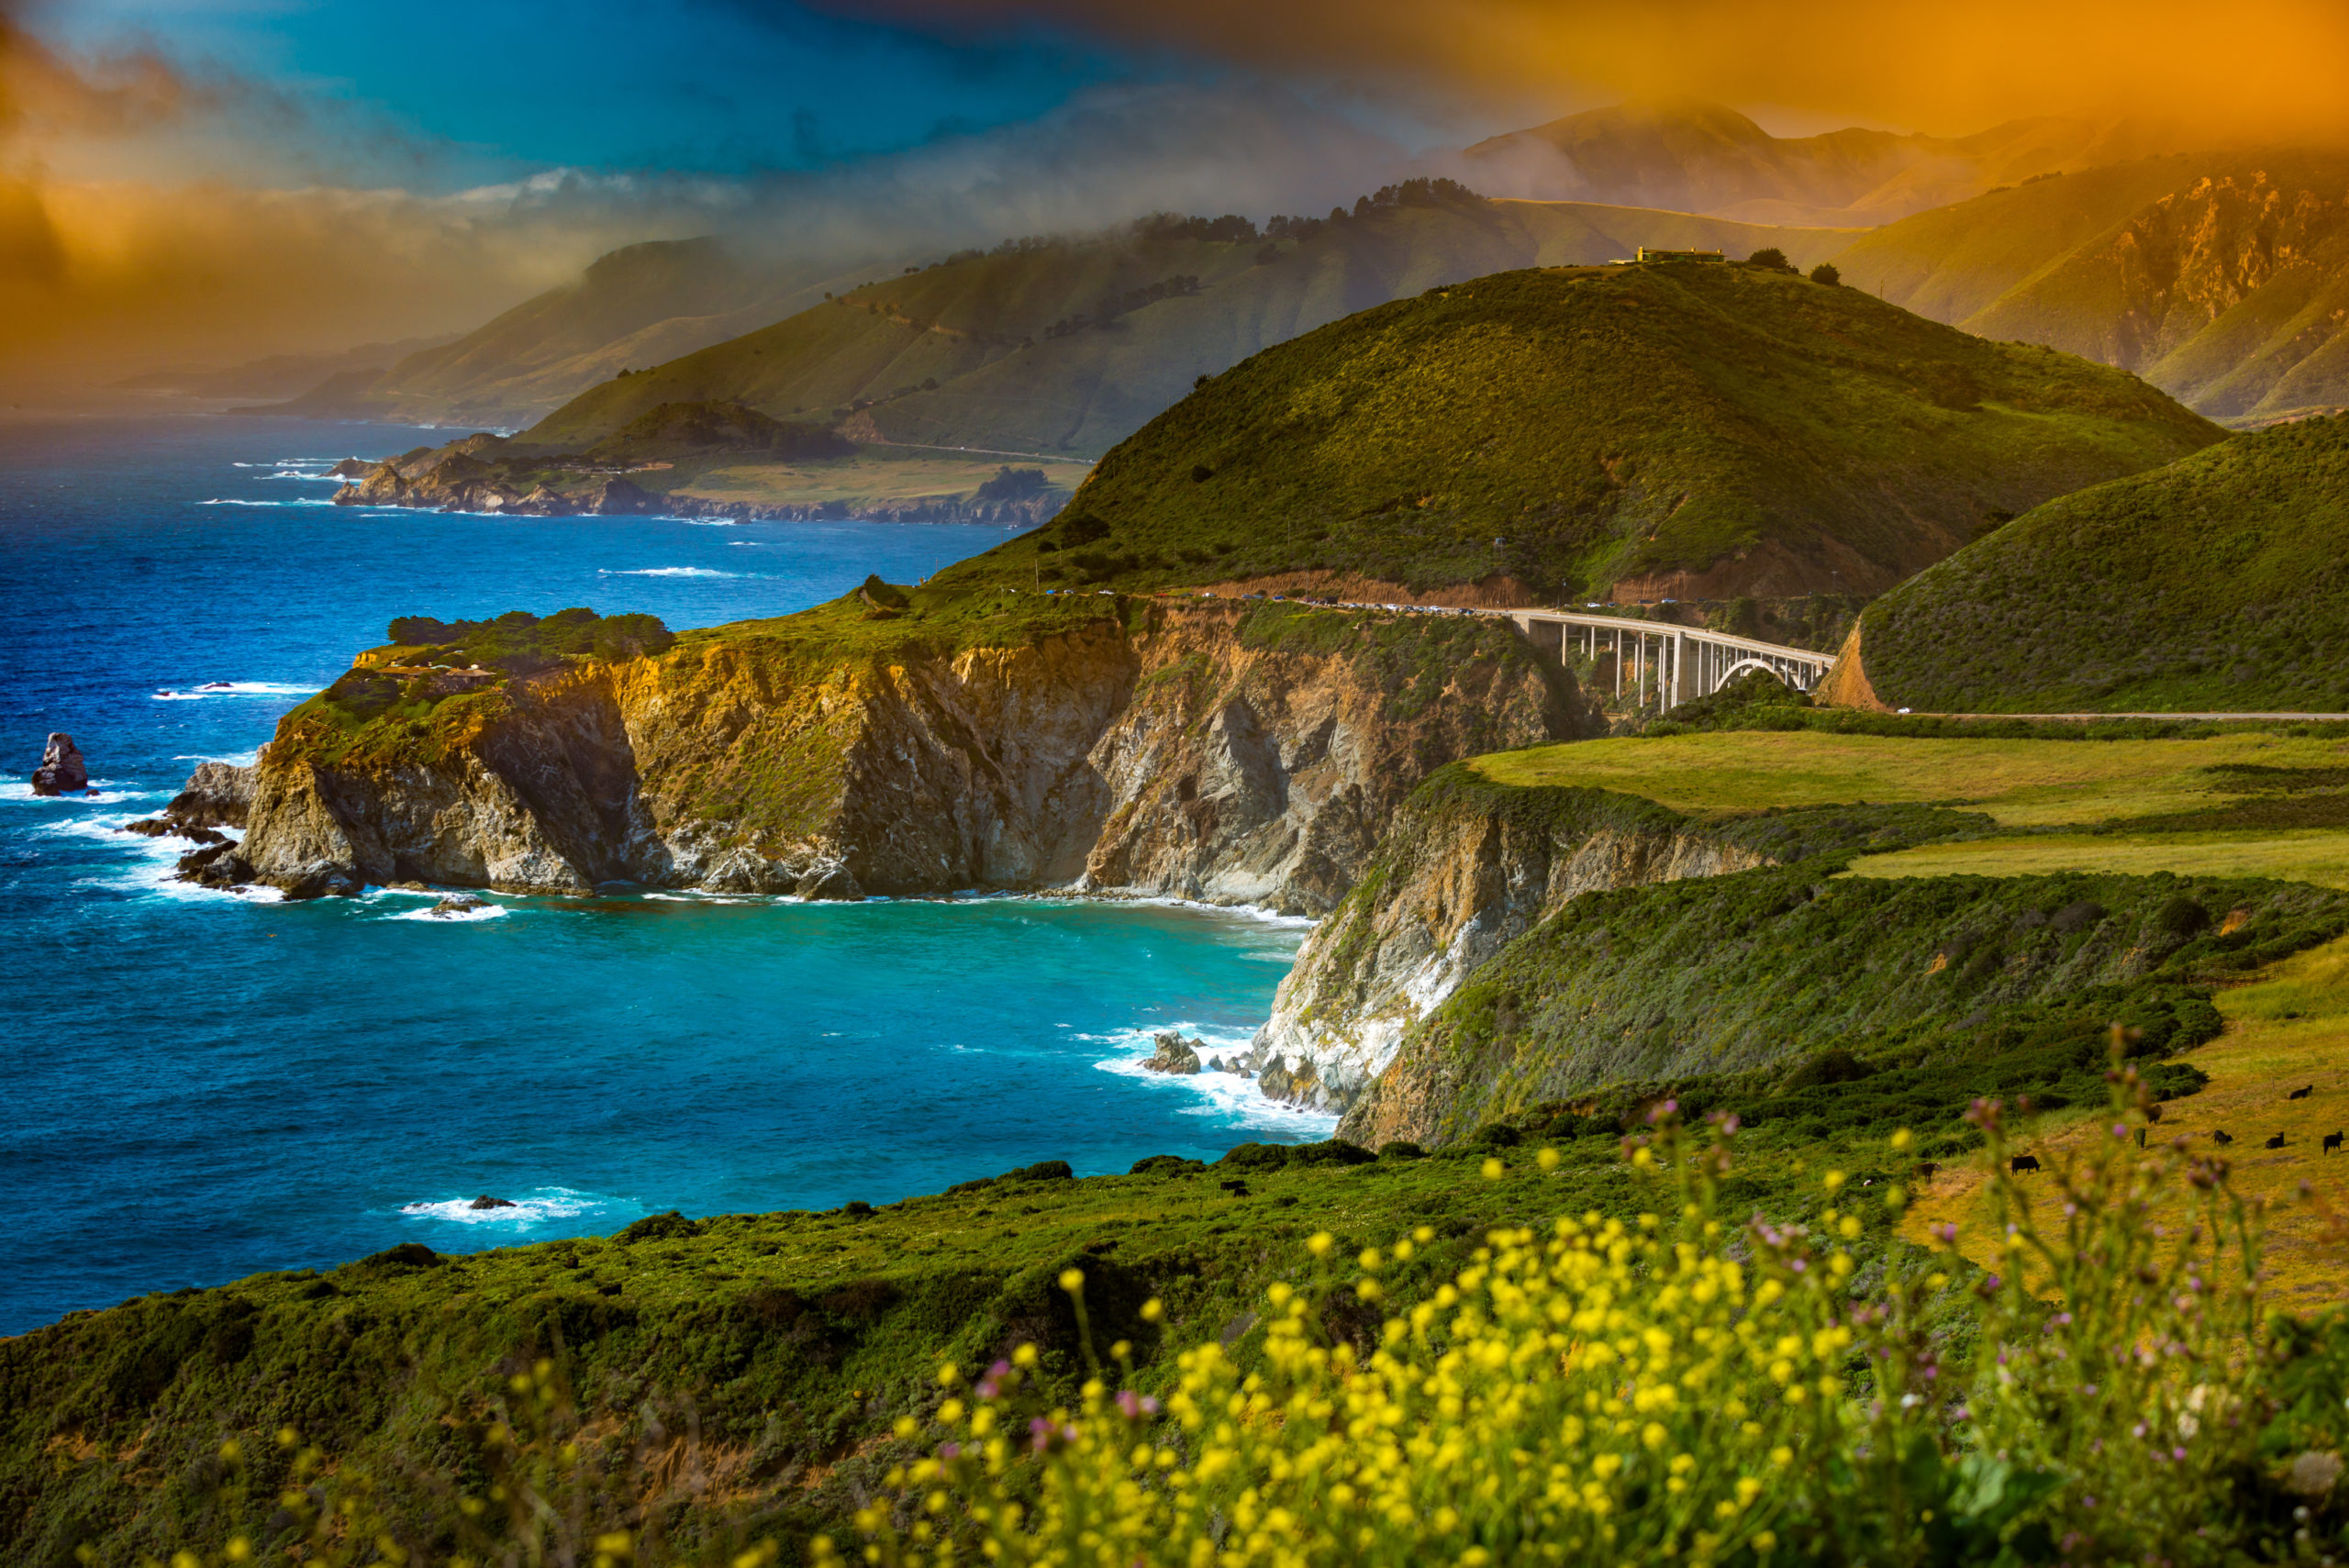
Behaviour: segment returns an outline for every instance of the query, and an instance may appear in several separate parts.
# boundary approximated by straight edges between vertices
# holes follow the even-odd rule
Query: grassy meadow
[[[1728,814],[1862,802],[1930,804],[1983,813],[2004,827],[2078,827],[2216,811],[2274,795],[2279,773],[2328,792],[2340,789],[2349,757],[2349,736],[2247,728],[2182,739],[2091,740],[2051,731],[2047,739],[1954,739],[1756,730],[1616,739],[1526,750],[1480,758],[1472,765],[1495,783],[1520,786],[1579,786],[1620,790],[1694,814]]]

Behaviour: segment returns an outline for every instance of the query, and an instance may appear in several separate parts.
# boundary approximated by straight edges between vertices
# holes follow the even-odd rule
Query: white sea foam
[[[177,754],[172,760],[175,762],[216,762],[235,766],[250,766],[257,763],[259,751],[258,748],[242,752],[230,754]]]
[[[688,565],[647,569],[619,570],[603,570],[597,574],[655,577],[717,578],[735,578],[743,574]]]
[[[161,689],[152,694],[152,700],[166,701],[201,700],[213,697],[309,695],[318,689],[314,684],[273,682],[239,681],[210,683],[188,690]],[[253,759],[248,754],[246,762]]]
[[[199,506],[267,508],[288,507],[331,507],[336,504],[329,498],[299,497],[286,500],[228,498],[211,498],[197,502]]]
[[[129,800],[162,797],[175,792],[128,789],[107,780],[91,779],[85,791],[76,791],[61,795],[37,795],[28,779],[0,781],[0,799],[31,801],[60,807],[95,803],[117,804]]]
[[[1220,1072],[1179,1074],[1151,1073],[1142,1064],[1155,1052],[1153,1035],[1172,1029],[1200,1041],[1202,1059],[1245,1050],[1253,1031],[1182,1022],[1172,1022],[1103,1035],[1079,1035],[1078,1040],[1112,1046],[1116,1053],[1095,1063],[1096,1069],[1197,1100],[1183,1114],[1212,1118],[1248,1129],[1286,1134],[1297,1140],[1320,1140],[1332,1135],[1339,1118],[1332,1114],[1304,1109],[1264,1097],[1255,1080]]]
[[[485,903],[480,907],[457,911],[440,912],[434,906],[412,909],[387,916],[389,919],[406,920],[420,920],[449,924],[478,922],[504,917],[510,912],[506,906]]]
[[[613,1201],[563,1187],[545,1187],[512,1200],[513,1207],[473,1209],[471,1196],[417,1202],[401,1206],[399,1212],[406,1216],[463,1225],[528,1229],[551,1220],[573,1218],[612,1205]]]

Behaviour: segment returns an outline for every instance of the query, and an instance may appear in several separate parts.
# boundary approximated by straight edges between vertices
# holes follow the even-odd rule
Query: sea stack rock
[[[484,1194],[468,1203],[468,1208],[473,1210],[492,1210],[519,1207],[512,1200],[508,1200]]]
[[[1155,1052],[1144,1064],[1145,1070],[1174,1074],[1195,1074],[1201,1071],[1201,1062],[1196,1048],[1199,1042],[1186,1040],[1176,1032],[1169,1031],[1154,1035]]]
[[[486,907],[486,901],[472,894],[458,893],[446,895],[434,905],[429,913],[433,917],[445,918],[470,914]]]
[[[49,735],[42,762],[31,776],[32,792],[39,796],[57,796],[71,792],[79,792],[88,788],[88,775],[83,757],[71,736],[62,732],[53,732]]]

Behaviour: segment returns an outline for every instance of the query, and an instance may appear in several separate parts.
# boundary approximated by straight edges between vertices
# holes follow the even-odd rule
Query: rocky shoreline
[[[629,476],[666,469],[666,463],[614,466],[577,457],[550,457],[530,465],[538,478],[526,484],[513,477],[516,461],[499,456],[507,440],[493,435],[478,435],[438,448],[420,448],[375,463],[346,459],[328,472],[347,482],[331,497],[336,506],[412,508],[456,513],[550,517],[651,516],[730,521],[863,521],[983,524],[1026,528],[1040,525],[1057,514],[1068,497],[1054,491],[985,500],[975,494],[800,503],[749,502],[672,494],[648,487]]]

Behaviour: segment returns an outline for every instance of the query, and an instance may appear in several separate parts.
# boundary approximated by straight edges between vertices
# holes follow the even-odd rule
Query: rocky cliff
[[[1346,1111],[1388,1065],[1410,1027],[1435,1010],[1468,976],[1568,900],[1582,893],[1746,869],[1769,862],[1765,850],[1720,839],[1662,806],[1629,796],[1589,789],[1518,789],[1491,784],[1466,764],[1442,770],[1410,798],[1350,895],[1314,931],[1276,995],[1274,1014],[1237,1066],[1256,1073],[1268,1095],[1315,1108]]]
[[[265,883],[303,897],[406,879],[535,892],[582,892],[603,881],[828,896],[1069,885],[1325,912],[1346,895],[1394,811],[1429,772],[1468,754],[1577,734],[1589,723],[1567,676],[1502,626],[1478,618],[1336,614],[1286,605],[911,591],[900,609],[850,598],[799,616],[688,634],[662,656],[612,662],[577,658],[561,669],[466,692],[391,661],[352,674],[287,717],[259,767],[245,841],[202,872],[207,881]]]

